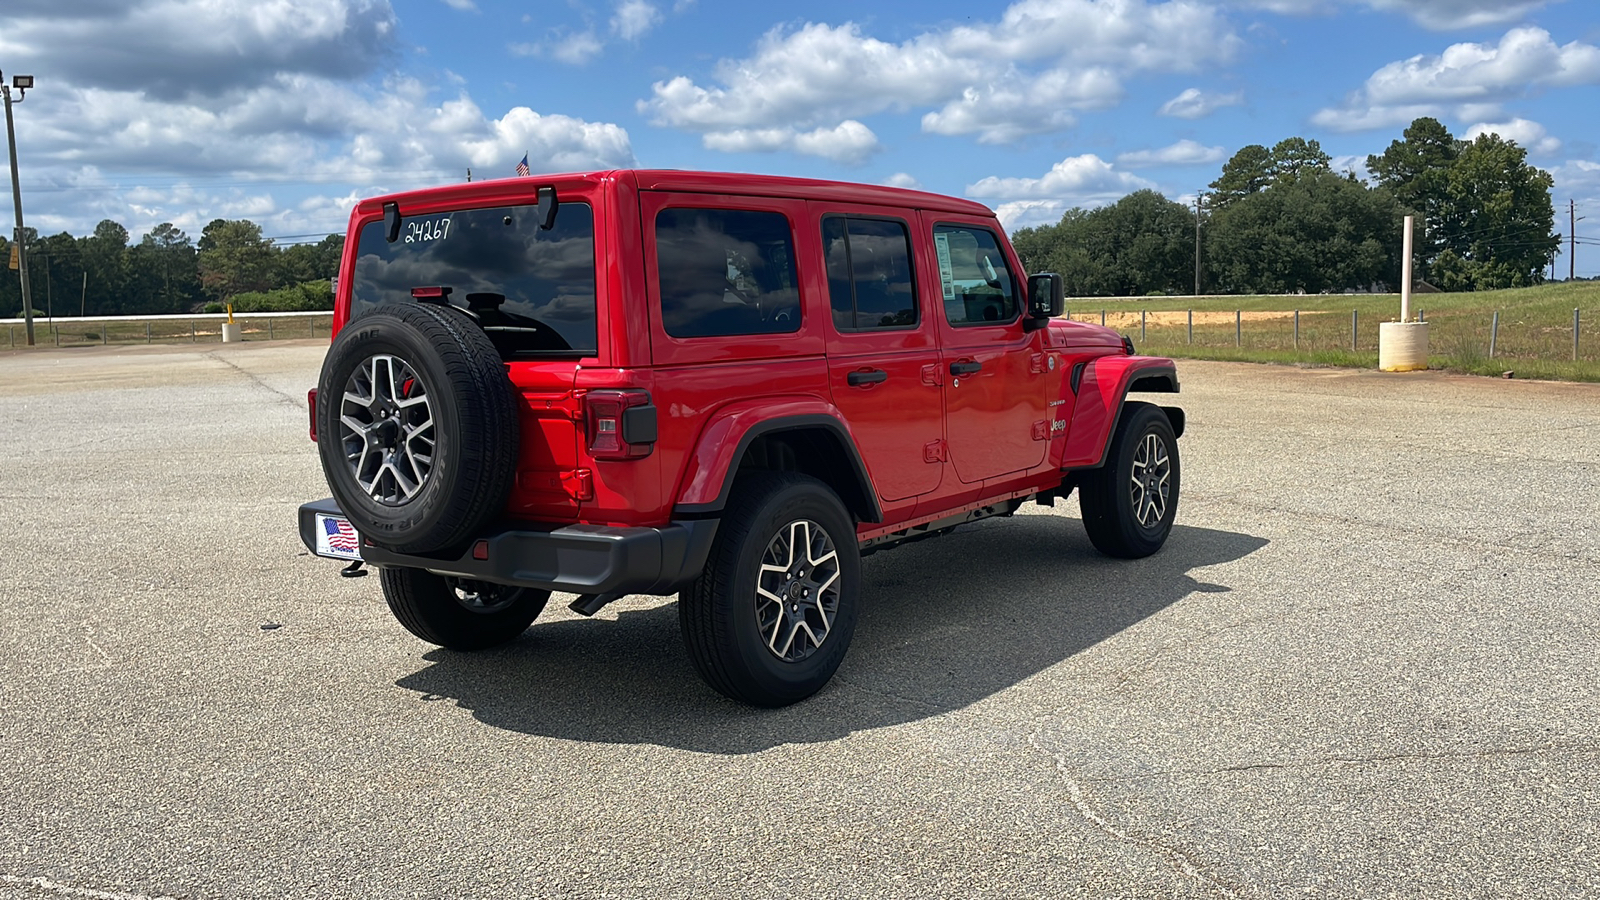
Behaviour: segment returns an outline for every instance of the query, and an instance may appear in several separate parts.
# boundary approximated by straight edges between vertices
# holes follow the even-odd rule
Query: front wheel
[[[741,478],[719,527],[716,542],[704,573],[679,595],[680,624],[688,653],[699,674],[712,687],[730,698],[757,706],[778,707],[799,701],[822,689],[839,667],[852,637],[858,609],[860,562],[854,524],[836,494],[820,480],[793,472],[760,472]]]
[[[1127,559],[1147,557],[1162,548],[1175,520],[1180,490],[1180,467],[1176,437],[1169,418],[1159,407],[1143,402],[1126,402],[1102,468],[1084,473],[1079,486],[1080,506],[1084,526],[1093,545],[1105,555]]]
[[[509,642],[522,634],[542,611],[550,595],[549,591],[503,585],[435,574],[421,569],[398,567],[385,567],[380,570],[380,581],[388,605],[398,621],[417,638],[452,650],[473,652]]]

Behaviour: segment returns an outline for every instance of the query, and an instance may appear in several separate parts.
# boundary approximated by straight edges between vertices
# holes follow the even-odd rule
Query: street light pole
[[[13,118],[11,87],[0,81],[0,94],[3,94],[6,117],[11,168],[11,180],[14,202],[15,219],[14,244],[17,252],[27,345],[34,346],[35,340],[25,241],[25,236]],[[25,91],[33,86],[33,76],[14,76],[13,83],[17,91],[16,102],[21,102],[25,96]]]

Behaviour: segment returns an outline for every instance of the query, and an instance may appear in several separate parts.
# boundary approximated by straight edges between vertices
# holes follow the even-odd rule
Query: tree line
[[[1150,190],[1138,191],[1098,210],[1070,209],[1057,224],[1017,230],[1012,239],[1027,270],[1061,272],[1071,296],[1124,296],[1192,293],[1196,288],[1196,242],[1202,293],[1315,293],[1372,288],[1397,289],[1401,279],[1403,216],[1414,215],[1414,277],[1449,291],[1496,289],[1540,284],[1561,239],[1554,231],[1551,175],[1527,163],[1525,148],[1491,133],[1469,142],[1457,139],[1435,118],[1418,118],[1382,153],[1366,157],[1371,181],[1335,172],[1318,142],[1293,136],[1271,147],[1247,145],[1226,162],[1197,211]]]
[[[101,221],[90,236],[77,237],[65,232],[41,239],[34,228],[24,229],[31,300],[36,315],[75,316],[178,314],[220,309],[230,302],[237,311],[332,309],[332,279],[338,268],[344,244],[344,235],[331,235],[317,242],[281,246],[263,236],[261,227],[252,221],[215,219],[205,226],[197,242],[170,223],[162,223],[132,245],[126,227],[109,219]],[[22,316],[22,301],[19,274],[8,270],[0,281],[0,316]],[[10,260],[10,241],[0,236],[0,260]]]

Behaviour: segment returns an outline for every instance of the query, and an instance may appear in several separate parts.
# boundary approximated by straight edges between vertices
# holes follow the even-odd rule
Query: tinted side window
[[[944,306],[948,323],[955,326],[1005,323],[1015,319],[1019,311],[1019,303],[1013,279],[995,236],[987,230],[962,226],[940,226],[934,228],[935,249],[939,262]]]
[[[918,319],[907,226],[900,221],[839,217],[824,218],[823,233],[830,288],[830,303],[836,328],[842,331],[915,327]]]
[[[661,210],[656,219],[656,251],[663,324],[669,336],[686,338],[795,332],[800,328],[800,310],[792,235],[788,220],[782,213],[720,209],[673,208]]]
[[[443,286],[450,288],[449,302],[471,312],[505,358],[547,355],[588,355],[597,352],[595,253],[592,210],[586,202],[562,202],[553,229],[540,230],[536,207],[526,206],[463,210],[404,218],[398,241],[386,242],[382,221],[368,223],[361,229],[352,286],[352,317],[381,302],[412,302],[411,291],[414,287]]]

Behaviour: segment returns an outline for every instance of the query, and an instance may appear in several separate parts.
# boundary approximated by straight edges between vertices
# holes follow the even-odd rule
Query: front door
[[[1024,329],[1024,301],[1020,269],[1003,249],[992,222],[980,225],[947,221],[924,214],[922,226],[931,233],[937,264],[937,280],[943,388],[949,458],[961,483],[972,484],[1038,466],[1043,461],[1049,438],[1042,330],[1031,332]]]
[[[897,215],[850,205],[811,203],[820,223],[832,318],[827,340],[830,387],[834,402],[848,421],[880,499],[889,504],[936,490],[942,481],[942,412],[935,326],[926,303],[921,302],[911,249],[911,223]]]

